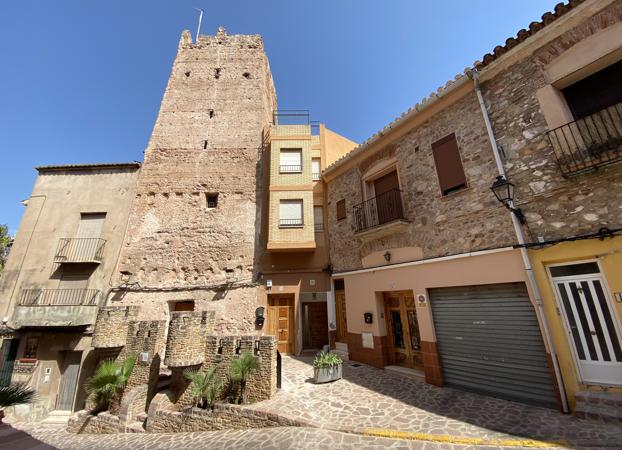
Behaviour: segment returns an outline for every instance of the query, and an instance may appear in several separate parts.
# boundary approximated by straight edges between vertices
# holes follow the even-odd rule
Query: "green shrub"
[[[258,369],[259,365],[258,358],[249,352],[245,352],[240,355],[240,357],[233,360],[229,368],[229,377],[233,385],[239,386],[239,396],[236,403],[246,403],[246,387],[249,376]]]
[[[316,368],[324,368],[337,366],[343,362],[341,358],[337,355],[333,353],[327,352],[321,351],[323,352],[318,353],[315,358],[312,365]]]
[[[0,387],[0,424],[2,421],[3,414],[1,411],[5,408],[16,405],[33,403],[36,398],[36,393],[34,389],[29,388],[26,384],[19,383],[15,383],[7,386]]]
[[[89,379],[87,387],[87,393],[92,396],[96,404],[95,411],[103,411],[109,409],[113,400],[117,400],[122,391],[125,387],[136,363],[136,355],[131,355],[121,364],[118,363],[111,359],[103,361],[96,370],[95,374]]]
[[[215,381],[215,368],[213,367],[204,372],[201,372],[195,369],[185,369],[184,374],[185,378],[191,382],[190,388],[192,396],[195,401],[195,405],[203,409],[209,409],[213,410],[214,406],[220,395],[222,388],[222,383]]]

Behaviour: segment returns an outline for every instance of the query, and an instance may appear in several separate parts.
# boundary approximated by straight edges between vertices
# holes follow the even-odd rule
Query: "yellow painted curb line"
[[[526,440],[514,439],[489,439],[470,437],[431,434],[415,432],[409,432],[386,429],[366,429],[363,434],[366,436],[381,437],[399,439],[427,441],[441,443],[492,446],[521,447],[541,448],[560,447],[567,445],[567,442],[550,442],[525,439]]]

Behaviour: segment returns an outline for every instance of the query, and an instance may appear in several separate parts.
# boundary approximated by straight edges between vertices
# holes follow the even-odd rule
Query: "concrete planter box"
[[[320,384],[334,381],[338,380],[342,378],[342,363],[333,366],[325,367],[314,367],[314,378],[316,384]]]

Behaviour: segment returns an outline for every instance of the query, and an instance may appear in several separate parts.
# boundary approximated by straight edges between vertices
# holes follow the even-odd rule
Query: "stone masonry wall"
[[[214,313],[204,312],[176,312],[172,313],[167,340],[165,364],[171,367],[183,367],[200,364],[205,361],[205,341],[207,333],[213,329],[213,323]]]
[[[551,146],[546,135],[547,125],[535,92],[547,84],[541,66],[582,40],[613,24],[622,21],[622,2],[619,1],[536,51],[533,56],[513,65],[489,81],[483,83],[482,87],[496,137],[505,155],[504,162],[509,180],[516,185],[515,194],[516,206],[521,207],[529,222],[525,228],[529,240],[536,242],[539,237],[549,240],[597,231],[602,227],[617,228],[622,226],[622,166],[618,164],[601,168],[597,171],[568,178],[563,178]]]
[[[264,413],[234,405],[224,405],[216,405],[214,412],[195,408],[190,408],[181,412],[164,411],[164,410],[157,411],[154,417],[149,419],[147,431],[157,433],[208,431],[231,429],[241,429],[275,427],[294,426],[302,426],[295,421],[272,414]]]
[[[474,93],[469,93],[459,100],[392,144],[391,151],[381,151],[380,160],[395,155],[402,193],[404,213],[410,224],[404,232],[365,243],[355,236],[352,207],[362,201],[362,186],[361,175],[371,163],[363,161],[360,167],[355,167],[328,183],[328,214],[331,257],[335,270],[341,271],[360,268],[362,258],[376,251],[398,247],[421,247],[424,259],[516,244],[510,218],[494,197],[490,189],[497,172],[478,102]],[[431,144],[454,132],[457,140],[467,181],[467,188],[445,196],[441,195],[431,148]],[[336,202],[346,198],[347,218],[340,221],[336,221]]]
[[[259,364],[258,370],[250,376],[246,387],[247,399],[250,403],[269,399],[276,391],[276,339],[270,335],[258,338],[254,336],[228,336],[208,335],[206,339],[206,344],[204,352],[204,364],[190,367],[201,371],[205,371],[212,367],[216,367],[216,378],[224,385],[223,395],[233,395],[228,379],[228,373],[229,367],[234,358],[243,353],[248,352],[257,356]],[[171,384],[170,388],[174,395],[174,403],[178,409],[185,406],[189,406],[194,403],[188,388],[189,384],[182,372],[189,367],[179,367],[172,370]]]
[[[138,312],[138,308],[134,307],[103,307],[99,309],[97,316],[93,333],[92,346],[96,348],[110,348],[121,347],[126,344],[129,324],[136,316]]]
[[[145,154],[119,265],[119,271],[128,270],[145,290],[125,296],[120,302],[140,304],[149,312],[152,303],[165,302],[176,294],[191,298],[198,296],[206,297],[230,283],[252,284],[256,274],[256,255],[260,250],[258,235],[261,203],[261,151],[263,130],[271,121],[276,104],[276,97],[268,62],[260,36],[228,35],[220,29],[216,36],[201,36],[198,43],[192,43],[189,32],[183,33],[155,126]],[[247,309],[223,308],[238,319],[228,323],[231,332],[247,332],[253,309],[249,303]],[[229,288],[227,301],[235,305],[238,294],[245,296],[248,289],[252,291],[252,306],[256,306],[256,288],[250,286],[242,290]],[[207,208],[208,194],[218,194],[217,208]]]

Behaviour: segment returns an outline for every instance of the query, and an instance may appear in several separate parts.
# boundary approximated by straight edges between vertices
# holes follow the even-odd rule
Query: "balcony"
[[[94,324],[96,317],[100,295],[100,291],[95,289],[26,289],[21,291],[21,295],[14,311],[13,320],[16,328],[27,327],[52,327],[85,326]]]
[[[320,173],[318,172],[313,172],[312,175],[312,181],[319,181],[321,177],[320,178]]]
[[[302,165],[280,165],[280,173],[298,173],[302,172]]]
[[[19,306],[48,306],[87,305],[89,306],[97,304],[97,300],[99,296],[100,291],[95,289],[26,289],[22,290],[20,299],[18,303]]]
[[[295,219],[280,219],[279,222],[279,227],[282,228],[296,228],[303,227],[304,223],[302,218],[297,218]]]
[[[106,242],[104,239],[94,238],[60,238],[58,246],[54,258],[54,263],[91,263],[98,264],[102,262],[104,249]]]
[[[324,231],[324,227],[323,223],[315,223],[314,225],[314,229],[315,233],[321,233]]]
[[[405,227],[409,222],[404,218],[401,196],[401,191],[397,189],[393,189],[367,200],[353,207],[355,231],[359,237],[368,236],[373,239],[385,236],[399,231]]]
[[[552,130],[547,133],[550,142],[553,147],[561,172],[565,176],[577,175],[622,160],[622,102]]]

